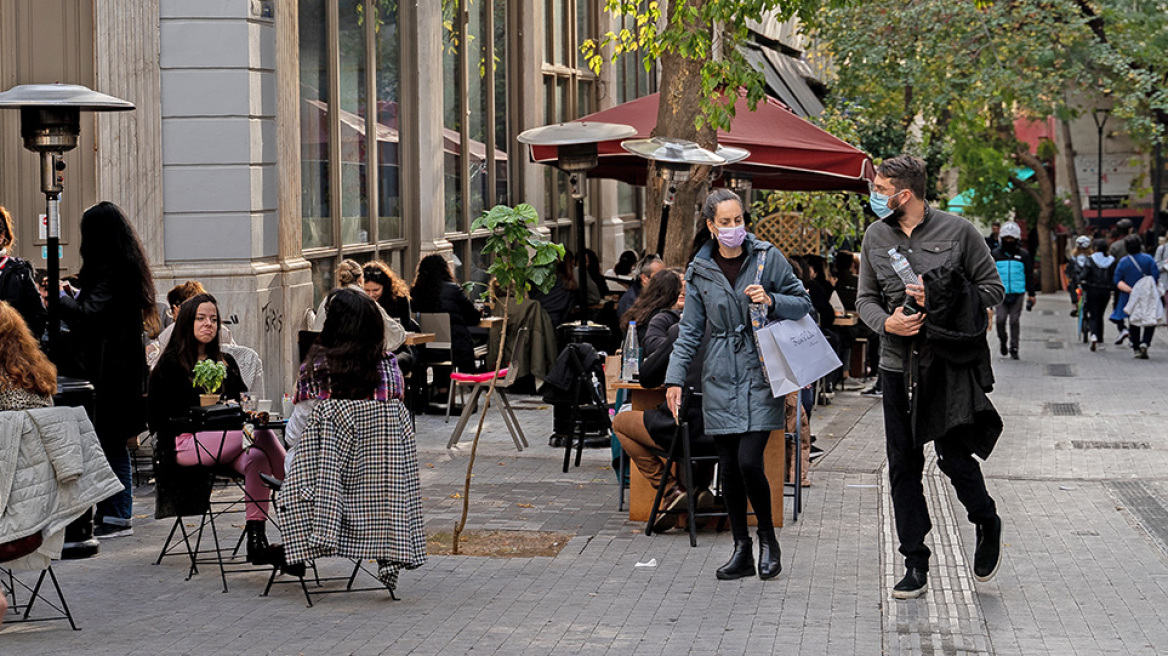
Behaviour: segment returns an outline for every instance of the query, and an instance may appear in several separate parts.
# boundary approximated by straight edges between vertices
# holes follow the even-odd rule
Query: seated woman
[[[348,289],[338,289],[328,295],[329,315],[319,338],[301,366],[294,397],[295,406],[287,425],[286,438],[291,446],[286,463],[290,475],[280,494],[291,494],[290,500],[281,497],[278,504],[287,526],[288,564],[281,564],[286,573],[303,576],[303,557],[318,547],[330,555],[353,556],[349,550],[355,543],[363,556],[379,559],[379,577],[392,590],[395,585],[400,567],[413,568],[425,561],[423,538],[417,537],[418,549],[412,555],[394,551],[401,543],[391,537],[408,525],[415,512],[420,533],[420,499],[416,499],[416,456],[413,431],[404,405],[404,382],[394,356],[386,350],[377,318],[376,306],[367,295]],[[330,452],[338,467],[321,469],[310,464],[322,458],[322,454],[344,440],[330,432],[336,409],[322,401],[373,400],[378,410],[356,411],[350,423],[361,437],[357,452],[377,452],[376,464],[355,454]],[[340,506],[335,513],[312,512],[312,501],[297,492],[304,489],[342,488]],[[413,454],[412,481],[389,478],[365,467],[385,466],[409,453]],[[309,544],[307,527],[315,527],[319,521],[338,527],[339,534],[330,545]],[[383,477],[379,480],[361,479],[361,471]],[[315,409],[318,414],[311,428],[307,425]],[[345,456],[356,457],[357,461],[344,461]],[[393,505],[404,498],[406,506]],[[344,471],[345,483],[337,481]]]
[[[364,283],[364,273],[360,264],[353,260],[347,259],[341,262],[336,271],[337,288],[343,288],[348,287],[365,294]],[[389,349],[394,350],[400,347],[406,339],[405,330],[400,322],[388,314],[381,306],[377,306],[383,321],[386,342]],[[326,300],[322,300],[317,309],[312,327],[313,331],[320,332],[326,320],[328,307]]]
[[[164,328],[155,340],[147,345],[147,363],[152,370],[171,339],[179,310],[186,300],[198,294],[206,294],[207,290],[197,281],[187,281],[172,288],[167,295],[167,303],[171,323]],[[223,325],[220,329],[219,344],[235,344],[234,340],[227,325]]]
[[[475,372],[474,344],[469,328],[480,324],[481,314],[456,282],[446,259],[438,254],[430,254],[419,262],[413,285],[410,291],[414,311],[422,313],[447,313],[450,317],[452,362],[460,372]]]
[[[576,268],[574,256],[569,252],[556,264],[556,278],[553,285],[546,293],[534,288],[530,293],[530,298],[540,302],[544,310],[548,313],[553,325],[557,327],[568,321],[570,317],[578,308],[578,287],[576,279]]]
[[[393,270],[389,265],[378,260],[366,264],[363,271],[363,287],[365,292],[392,318],[397,320],[406,331],[420,331],[411,309],[410,288]],[[404,374],[410,372],[416,359],[416,354],[413,347],[404,344],[393,350],[399,365]]]
[[[385,349],[383,341],[367,327],[366,315],[369,309],[367,299],[351,290],[338,288],[327,296],[330,320],[324,325],[320,336],[301,366],[293,397],[294,407],[285,430],[285,441],[289,446],[284,469],[290,468],[297,444],[317,403],[330,398],[369,398],[379,401],[404,400],[404,386],[401,373],[394,356]],[[369,395],[353,396],[353,390],[367,385],[373,392]],[[376,363],[375,368],[367,363]]]
[[[656,387],[662,383],[672,346],[678,335],[678,326],[685,301],[685,284],[679,269],[663,269],[653,276],[648,285],[624,317],[625,322],[636,321],[639,341],[646,366],[641,373],[641,384]],[[665,471],[663,462],[648,449],[664,449],[671,439],[676,425],[672,413],[664,407],[646,411],[624,411],[614,417],[613,430],[630,459],[655,488],[659,487]],[[704,426],[701,399],[701,366],[694,366],[686,382],[696,393],[692,398],[686,414],[691,440],[702,436]],[[699,491],[697,501],[705,508],[713,502],[708,488],[710,478],[708,469],[695,470],[695,485]],[[685,504],[687,491],[676,481],[662,498],[663,509],[672,510]],[[675,517],[661,513],[653,530],[660,532],[675,524]]]
[[[270,430],[257,430],[252,437],[253,445],[245,446],[243,430],[214,430],[195,433],[183,432],[181,418],[187,416],[191,407],[199,405],[198,391],[193,385],[193,368],[201,360],[223,361],[228,371],[221,388],[221,397],[237,401],[246,390],[235,361],[231,356],[221,352],[219,338],[220,321],[216,299],[209,294],[199,294],[185,301],[179,311],[173,336],[150,377],[149,390],[149,425],[157,435],[160,449],[173,448],[177,464],[182,467],[228,465],[245,476],[246,506],[247,560],[254,564],[273,564],[275,551],[268,544],[265,531],[269,497],[268,490],[260,477],[261,473],[283,479],[285,449]]]

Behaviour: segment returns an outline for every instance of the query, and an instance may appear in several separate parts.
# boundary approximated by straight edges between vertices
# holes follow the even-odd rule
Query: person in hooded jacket
[[[1087,261],[1091,253],[1091,239],[1085,235],[1080,235],[1075,240],[1075,248],[1069,256],[1065,268],[1068,293],[1073,306],[1069,316],[1077,317],[1079,312],[1078,306],[1080,301],[1079,293],[1080,279]]]
[[[704,429],[715,441],[734,542],[732,558],[716,572],[718,579],[729,580],[755,575],[756,567],[747,525],[747,498],[754,508],[760,544],[757,574],[764,580],[776,577],[781,570],[779,545],[774,530],[769,483],[764,468],[764,451],[771,431],[785,429],[785,403],[772,395],[752,333],[752,304],[770,320],[797,320],[811,312],[811,302],[803,286],[778,248],[746,232],[742,200],[733,192],[722,188],[709,193],[702,206],[702,216],[710,233],[717,236],[699,249],[687,270],[685,310],[665,379],[668,408],[676,415],[682,400],[682,387],[704,334],[709,334],[702,377]]]
[[[1035,300],[1036,293],[1032,259],[1029,252],[1020,246],[1021,230],[1017,223],[1010,220],[1001,227],[1001,245],[991,252],[1005,291],[1005,298],[995,309],[995,319],[1002,357],[1008,355],[1015,360],[1019,359],[1018,351],[1020,340],[1020,319],[1024,295],[1028,307],[1032,307]],[[1006,327],[1008,319],[1010,332],[1008,345]]]
[[[1098,342],[1102,339],[1106,309],[1114,287],[1112,283],[1114,267],[1116,259],[1109,254],[1109,247],[1106,239],[1100,238],[1093,241],[1093,253],[1087,259],[1079,278],[1079,283],[1083,289],[1085,320],[1088,324],[1090,351],[1096,351]]]

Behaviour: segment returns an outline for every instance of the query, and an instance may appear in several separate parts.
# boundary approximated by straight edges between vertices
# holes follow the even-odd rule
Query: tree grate
[[[1056,312],[1052,310],[1041,310],[1040,313],[1045,316],[1053,316],[1057,313]]]
[[[1060,331],[1059,330],[1055,328],[1043,328],[1040,330],[1044,333],[1049,334],[1056,334]]]
[[[1065,348],[1065,343],[1061,341],[1045,341],[1045,347],[1050,350],[1061,349]]]
[[[1076,374],[1071,364],[1046,364],[1046,375],[1053,377],[1075,377]]]
[[[1082,412],[1079,403],[1047,403],[1046,408],[1052,415],[1059,416],[1081,416]]]
[[[1085,440],[1071,440],[1072,448],[1083,450],[1151,450],[1151,445],[1147,442],[1123,441],[1112,442]]]

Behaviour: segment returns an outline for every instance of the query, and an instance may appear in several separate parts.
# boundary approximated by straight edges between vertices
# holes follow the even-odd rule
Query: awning
[[[717,139],[720,145],[744,148],[752,154],[742,162],[726,167],[730,171],[749,173],[755,189],[813,191],[852,191],[867,193],[868,183],[874,176],[874,170],[867,154],[796,115],[776,98],[765,98],[752,113],[744,97],[740,97],[735,106],[735,117],[729,132],[718,130]],[[659,94],[652,94],[582,118],[577,121],[625,124],[637,129],[636,139],[654,136],[657,121]],[[589,177],[610,178],[641,186],[645,184],[649,168],[646,161],[621,149],[619,139],[599,143],[599,165],[588,173]],[[557,154],[556,147],[533,146],[531,150],[533,162],[554,164]]]
[[[974,197],[975,191],[971,189],[965,191],[949,200],[946,210],[952,213],[959,214],[963,214],[966,208],[972,201]],[[1021,180],[1026,180],[1034,176],[1035,172],[1031,169],[1027,167],[1022,167],[1015,170],[1015,177]],[[1008,187],[1012,188],[1012,183],[1008,183]]]

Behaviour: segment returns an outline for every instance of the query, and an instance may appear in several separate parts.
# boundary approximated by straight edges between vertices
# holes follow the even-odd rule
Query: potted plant
[[[193,370],[193,386],[201,390],[200,397],[200,406],[207,406],[216,404],[220,398],[219,391],[226,376],[226,363],[209,360],[202,360],[197,363]]]

